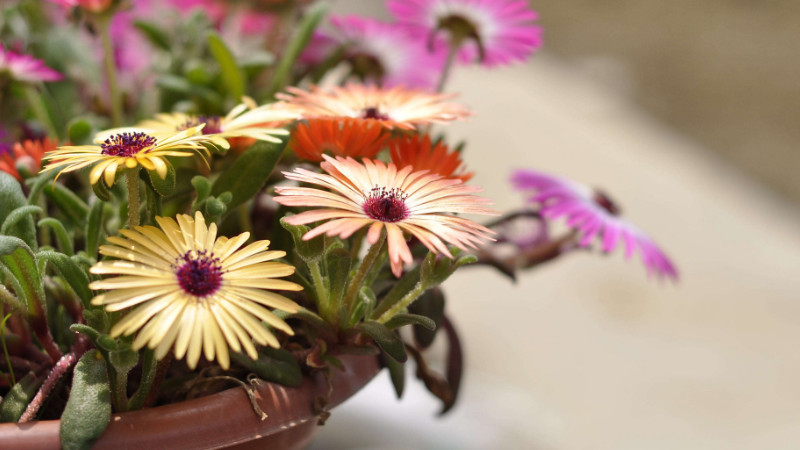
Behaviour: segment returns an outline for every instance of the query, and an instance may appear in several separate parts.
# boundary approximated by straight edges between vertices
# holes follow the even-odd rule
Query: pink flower
[[[565,217],[567,225],[575,230],[580,238],[578,245],[587,247],[599,236],[602,240],[602,248],[604,252],[612,252],[622,240],[626,258],[630,258],[639,249],[643,262],[649,273],[674,279],[678,278],[677,269],[662,250],[655,244],[651,238],[634,225],[618,217],[620,212],[617,206],[603,193],[567,179],[530,170],[517,170],[512,177],[512,182],[519,191],[532,192],[529,202],[538,205],[541,216],[546,219],[553,220]]]
[[[431,45],[438,50],[448,45],[441,32],[449,34],[449,38],[461,44],[458,56],[461,62],[468,63],[478,61],[487,66],[504,65],[524,60],[542,45],[542,29],[532,23],[538,19],[538,14],[530,9],[528,1],[524,0],[389,0],[387,6],[398,21],[408,26],[414,33],[427,36]]]
[[[351,65],[353,72],[367,82],[379,82],[386,86],[402,86],[427,89],[435,87],[444,62],[441,54],[432,54],[427,51],[423,36],[410,34],[406,28],[398,25],[355,16],[330,18],[336,32],[331,36],[341,44],[347,46],[346,58]]]
[[[0,75],[7,73],[11,79],[24,82],[32,82],[55,81],[62,79],[62,75],[54,70],[46,66],[44,62],[29,55],[19,54],[6,49],[0,43]]]

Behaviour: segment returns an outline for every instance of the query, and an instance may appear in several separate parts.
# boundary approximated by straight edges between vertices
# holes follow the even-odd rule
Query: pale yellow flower
[[[200,125],[178,132],[148,134],[140,132],[122,132],[110,135],[95,145],[63,146],[47,153],[42,160],[50,162],[41,171],[45,172],[60,169],[59,174],[75,171],[88,166],[94,166],[89,175],[90,184],[96,184],[102,177],[108,187],[113,186],[118,169],[127,168],[131,169],[141,166],[148,170],[155,170],[162,179],[166,177],[168,170],[166,157],[190,157],[199,154],[204,157],[208,157],[208,150],[203,144],[209,142],[200,132],[204,125]]]
[[[111,329],[110,336],[130,335],[138,331],[132,347],[137,350],[145,346],[155,350],[156,359],[162,359],[172,348],[177,359],[185,358],[189,368],[195,368],[202,352],[209,361],[216,359],[225,370],[230,366],[229,350],[246,352],[253,360],[259,356],[253,343],[276,347],[280,345],[271,328],[293,335],[292,328],[266,307],[293,313],[299,310],[297,303],[271,290],[299,291],[301,286],[278,278],[292,275],[295,270],[294,266],[273,261],[286,255],[284,251],[267,251],[269,241],[258,241],[240,249],[250,236],[247,232],[232,238],[218,237],[216,224],[207,226],[201,213],[197,212],[193,220],[189,215],[177,215],[177,222],[170,218],[156,217],[160,229],[153,226],[139,226],[132,230],[119,230],[124,237],[108,237],[109,245],[100,246],[100,253],[118,259],[99,262],[89,270],[93,274],[114,276],[90,283],[91,289],[108,291],[92,299],[92,304],[105,306],[107,312],[131,309]]]

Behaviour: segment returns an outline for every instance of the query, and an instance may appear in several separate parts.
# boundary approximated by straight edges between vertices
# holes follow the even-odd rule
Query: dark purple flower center
[[[595,203],[596,203],[611,214],[615,216],[619,216],[621,212],[620,208],[601,190],[595,190],[593,199]]]
[[[157,139],[142,132],[136,132],[130,133],[126,132],[114,135],[104,141],[101,145],[101,152],[103,155],[114,156],[131,157],[146,149],[155,145]]]
[[[386,120],[390,120],[389,116],[380,112],[379,108],[375,107],[368,107],[363,110],[363,114],[362,119]]]
[[[222,128],[221,117],[217,116],[213,116],[199,115],[188,120],[183,124],[179,126],[177,131],[181,131],[198,126],[205,123],[205,127],[202,130],[202,134],[206,135],[213,134],[217,134],[222,132]]]
[[[400,190],[395,188],[389,189],[382,187],[375,187],[371,191],[363,206],[364,211],[370,218],[384,222],[398,222],[408,217],[408,209],[405,203],[407,196]]]
[[[450,44],[458,47],[465,42],[470,40],[475,42],[478,48],[479,54],[479,59],[482,61],[485,57],[485,49],[477,26],[474,22],[467,18],[458,14],[454,14],[438,18],[437,30],[445,30],[449,34]],[[434,44],[436,31],[434,29],[428,37],[428,46],[432,49]]]
[[[179,284],[184,291],[197,297],[205,297],[214,293],[218,290],[222,283],[222,270],[218,258],[214,258],[212,254],[205,251],[200,251],[195,254],[188,252],[178,259],[176,266],[178,266],[176,273]]]

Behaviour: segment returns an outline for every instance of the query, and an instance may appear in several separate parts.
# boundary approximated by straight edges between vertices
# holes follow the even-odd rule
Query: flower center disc
[[[363,114],[362,119],[386,120],[390,120],[389,116],[381,113],[378,107],[368,107],[363,110]]]
[[[202,135],[217,134],[222,132],[221,125],[222,127],[221,117],[217,116],[208,116],[203,115],[195,117],[188,120],[178,128],[178,131],[182,131],[191,128],[204,124],[206,125],[202,130]]]
[[[104,141],[101,145],[101,152],[103,155],[114,156],[131,157],[155,145],[156,139],[153,137],[141,132],[128,133],[127,132],[113,135]]]
[[[373,219],[385,222],[398,222],[408,217],[408,209],[405,203],[406,196],[401,190],[394,188],[389,190],[385,188],[374,187],[363,205],[363,209],[366,215]]]
[[[189,251],[178,260],[179,266],[176,273],[179,284],[184,291],[197,297],[205,297],[212,294],[218,290],[222,283],[222,271],[217,258],[213,258],[213,254],[208,254],[203,250],[194,255]]]
[[[620,215],[621,211],[617,204],[610,199],[610,197],[603,192],[599,190],[595,190],[594,196],[593,200],[600,206],[612,215],[616,216]]]

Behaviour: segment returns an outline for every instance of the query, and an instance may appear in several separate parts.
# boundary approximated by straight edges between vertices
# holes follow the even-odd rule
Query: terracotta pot
[[[310,441],[316,428],[317,418],[313,410],[314,398],[327,393],[328,385],[322,373],[304,380],[302,385],[296,388],[289,388],[272,383],[264,383],[258,390],[260,407],[269,415],[263,422],[256,416],[246,395],[242,388],[235,388],[204,397],[174,404],[114,415],[106,431],[92,448],[97,449],[133,449],[137,450],[179,448],[251,448],[292,449],[305,447]],[[30,422],[25,424],[8,423],[0,425],[0,448],[15,449],[60,449],[59,432],[60,420]],[[376,357],[344,355],[340,359],[344,365],[345,371],[333,370],[333,389],[328,409],[347,399],[368,383],[381,370]]]

